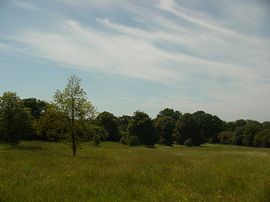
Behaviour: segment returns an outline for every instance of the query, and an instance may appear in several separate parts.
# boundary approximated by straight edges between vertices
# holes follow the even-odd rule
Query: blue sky
[[[63,89],[69,76],[76,73],[82,80],[82,85],[92,103],[97,107],[98,111],[110,111],[116,115],[131,114],[137,110],[142,110],[148,113],[153,117],[163,108],[168,107],[176,109],[182,112],[192,112],[200,110],[215,114],[226,120],[245,119],[270,120],[270,11],[270,4],[268,0],[229,0],[225,1],[209,0],[202,1],[198,0],[61,0],[0,0],[0,93],[7,91],[16,91],[21,98],[34,97],[50,101],[56,90]]]

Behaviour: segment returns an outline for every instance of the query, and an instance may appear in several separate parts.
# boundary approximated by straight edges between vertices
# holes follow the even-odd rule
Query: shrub
[[[126,140],[126,144],[130,146],[134,146],[139,145],[139,138],[137,136],[131,135],[127,137]]]
[[[126,144],[126,137],[124,136],[123,135],[120,139],[120,143],[122,144]]]
[[[188,138],[184,143],[185,146],[189,147],[193,146],[192,139],[190,138]]]
[[[270,147],[270,129],[266,130],[256,133],[254,137],[253,146],[258,147]]]
[[[103,138],[98,134],[94,134],[92,138],[92,141],[95,146],[99,146],[101,142],[101,138]]]
[[[224,144],[231,144],[232,142],[232,138],[234,134],[232,131],[224,131],[222,132],[218,135],[219,143]]]

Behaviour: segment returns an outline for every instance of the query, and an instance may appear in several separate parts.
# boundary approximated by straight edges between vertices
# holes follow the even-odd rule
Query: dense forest
[[[194,113],[182,113],[176,110],[168,108],[161,110],[153,120],[146,112],[138,111],[134,112],[133,116],[125,115],[118,117],[109,112],[98,113],[96,109],[87,98],[86,94],[80,85],[81,80],[75,76],[71,76],[68,81],[67,85],[63,91],[58,90],[55,94],[52,102],[43,101],[36,98],[29,98],[23,99],[19,98],[15,92],[5,92],[0,98],[0,141],[7,142],[14,146],[18,145],[21,140],[35,140],[72,142],[73,150],[73,154],[76,155],[76,147],[79,142],[92,141],[94,145],[99,145],[103,141],[112,141],[132,146],[141,145],[152,147],[156,144],[160,144],[171,146],[175,144],[179,144],[189,146],[198,146],[205,143],[214,143],[261,147],[270,147],[270,122],[265,122],[261,123],[254,120],[238,120],[231,122],[227,122],[214,115],[202,111],[198,111]]]

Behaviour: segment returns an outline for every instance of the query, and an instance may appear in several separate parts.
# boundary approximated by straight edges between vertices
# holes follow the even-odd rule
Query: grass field
[[[85,201],[164,201],[168,202],[173,201],[205,201],[210,202],[214,201],[231,202],[235,201],[254,202],[259,201],[270,202],[270,149],[265,149],[215,145],[206,145],[201,147],[189,148],[180,146],[172,147],[164,147],[160,146],[156,148],[134,147],[125,146],[115,143],[103,143],[99,148],[89,144],[81,145],[76,158],[72,157],[70,146],[66,144],[58,143],[30,142],[21,142],[19,149],[12,149],[6,145],[0,145],[0,201],[17,201],[21,202],[28,201],[72,201],[76,202]]]

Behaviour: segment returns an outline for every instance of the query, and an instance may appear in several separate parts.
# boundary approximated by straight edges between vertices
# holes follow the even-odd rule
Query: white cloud
[[[169,57],[167,53],[142,40],[127,36],[111,36],[105,33],[100,33],[90,28],[87,29],[83,28],[77,21],[68,20],[63,28],[64,36],[60,33],[58,34],[34,32],[36,31],[25,32],[21,37],[17,38],[33,50],[33,54],[65,64],[72,65],[76,68],[87,70],[97,70],[120,74],[135,77],[153,80],[168,80],[177,76],[169,69],[161,67],[161,63]]]
[[[251,8],[251,3],[240,5],[238,0],[236,4],[228,3],[222,3],[229,8],[235,6],[230,13],[237,21],[232,23],[232,19],[216,18],[191,7],[184,7],[172,0],[152,1],[153,6],[129,1],[117,1],[57,0],[69,6],[79,6],[86,9],[90,7],[103,10],[119,9],[128,13],[131,23],[125,19],[114,18],[110,19],[107,15],[95,17],[96,23],[88,23],[88,19],[82,22],[75,20],[58,21],[53,25],[54,29],[50,27],[45,31],[35,29],[25,30],[13,37],[22,43],[26,52],[32,55],[86,71],[98,71],[154,81],[173,87],[176,91],[173,95],[150,99],[143,104],[147,108],[165,106],[186,106],[190,109],[204,109],[210,111],[220,111],[227,116],[234,111],[238,113],[252,107],[257,102],[266,107],[266,101],[270,101],[270,71],[269,67],[270,53],[270,40],[256,35],[256,31],[246,35],[249,25],[253,28],[255,24],[244,18],[237,12],[244,7]],[[261,17],[258,10],[252,17],[254,22],[258,21]],[[237,27],[237,22],[245,25],[244,31]],[[192,92],[196,95],[184,94],[185,91]],[[256,97],[264,97],[263,100],[258,101]],[[264,112],[263,107],[259,107],[259,112]],[[227,113],[229,105],[231,109]],[[264,8],[255,7],[260,10]],[[189,22],[184,24],[183,20]]]
[[[1,44],[0,42],[0,50],[4,50],[8,48],[8,46],[4,44]]]
[[[33,4],[29,1],[25,0],[11,0],[11,4],[14,6],[26,9],[33,11],[39,11],[39,8]]]

